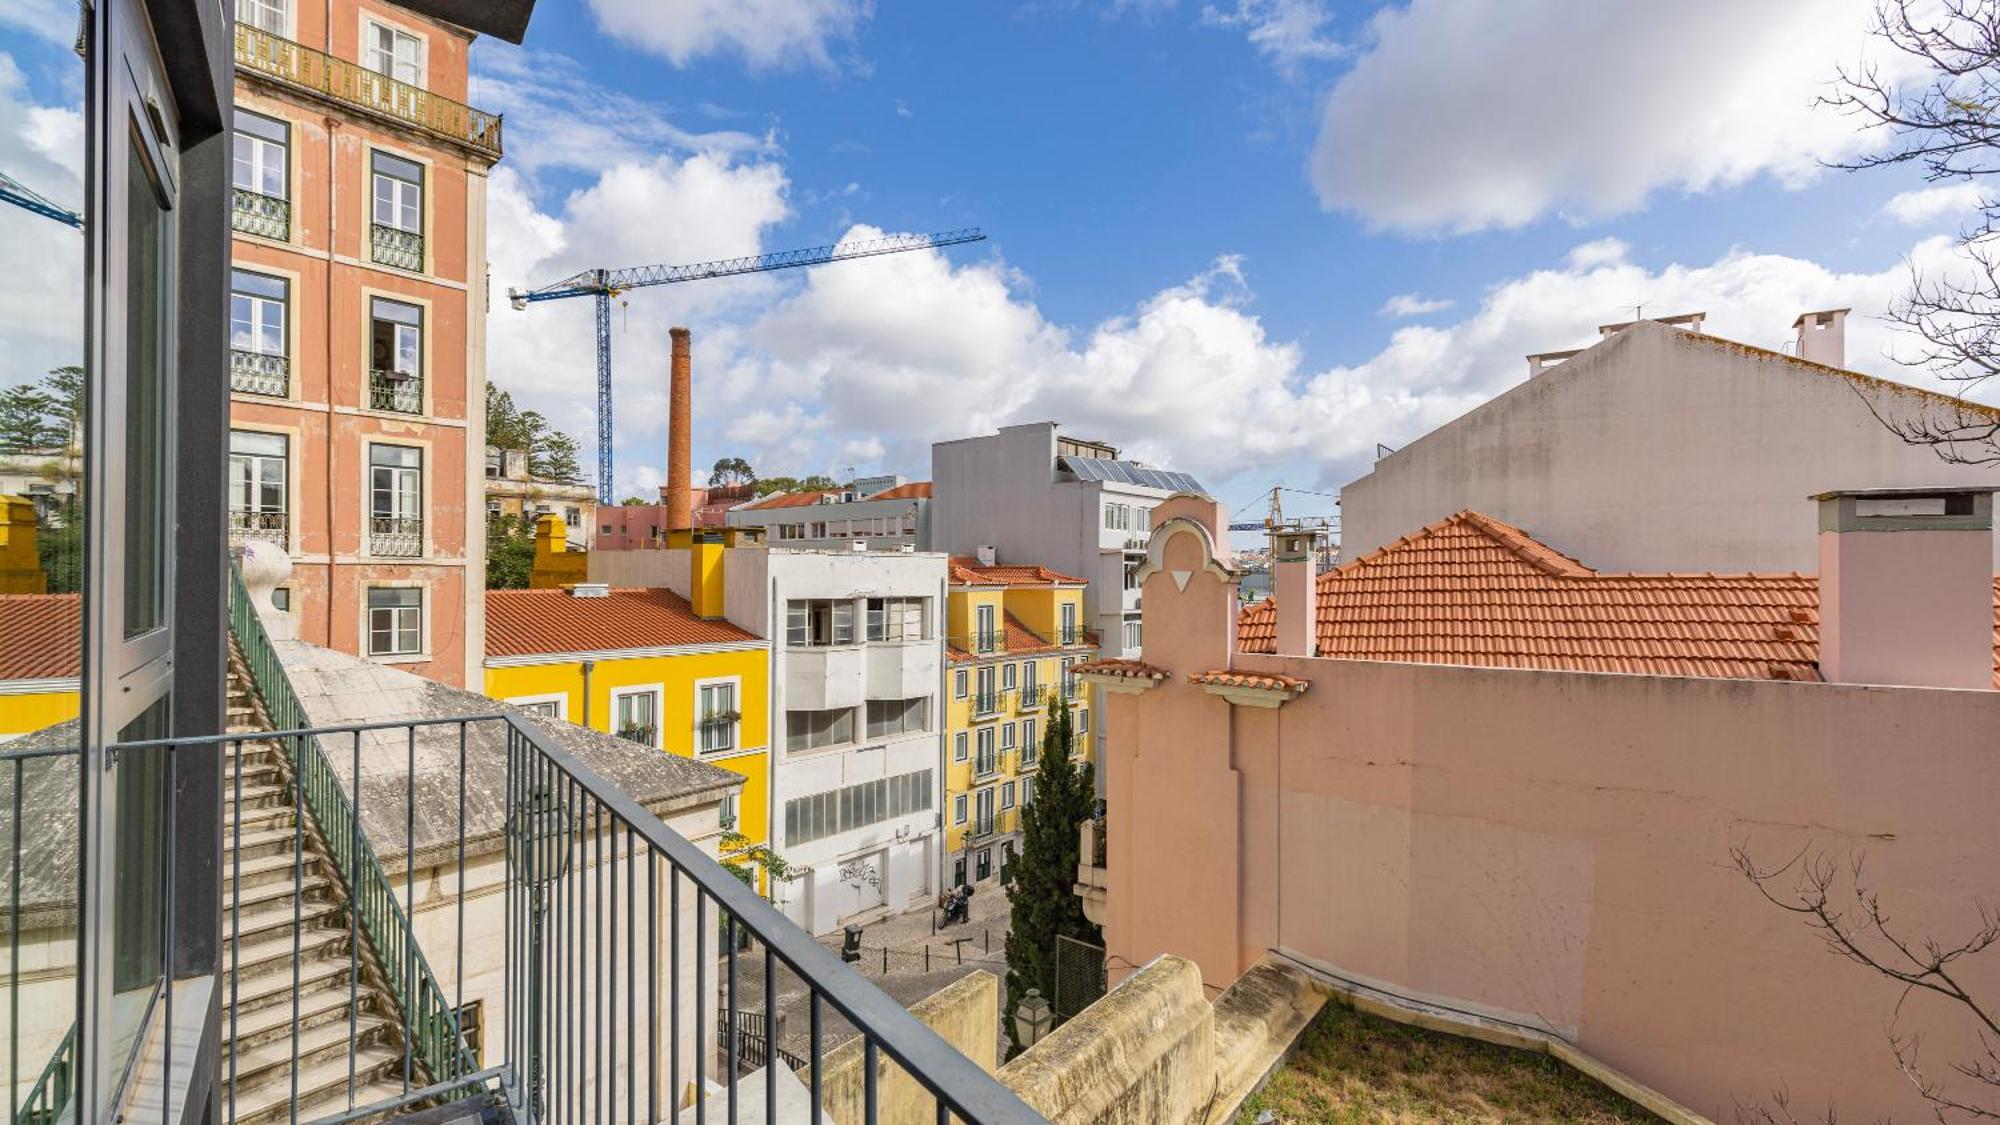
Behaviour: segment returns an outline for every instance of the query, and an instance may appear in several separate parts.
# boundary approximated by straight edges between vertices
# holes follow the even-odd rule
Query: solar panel
[[[1124,461],[1064,455],[1059,458],[1059,466],[1079,480],[1114,481],[1173,492],[1184,491],[1207,495],[1206,491],[1196,479],[1189,474],[1149,468]]]

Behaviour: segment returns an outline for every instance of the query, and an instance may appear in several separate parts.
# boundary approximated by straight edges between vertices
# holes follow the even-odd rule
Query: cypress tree
[[[1067,937],[1098,946],[1102,941],[1100,928],[1088,920],[1074,888],[1079,855],[1079,826],[1094,813],[1094,766],[1074,760],[1071,716],[1067,703],[1056,697],[1049,704],[1033,800],[1021,807],[1022,847],[1008,892],[1012,915],[1005,948],[1008,965],[1003,1023],[1012,1046],[1011,1054],[1019,1051],[1012,1015],[1028,988],[1036,988],[1053,1004],[1055,998],[1057,937]]]

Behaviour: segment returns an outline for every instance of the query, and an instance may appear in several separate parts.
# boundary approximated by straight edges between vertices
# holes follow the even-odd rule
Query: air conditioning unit
[[[915,544],[911,543],[906,543],[898,546],[897,552],[907,554],[914,554],[916,550]]]
[[[570,589],[573,597],[582,598],[608,598],[609,592],[609,583],[598,583],[586,582],[574,584]]]
[[[855,540],[851,542],[851,550],[857,552],[866,552],[868,548],[868,544],[866,540]]]

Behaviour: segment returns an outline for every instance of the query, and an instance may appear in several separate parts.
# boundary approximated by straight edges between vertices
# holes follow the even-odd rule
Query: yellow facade
[[[76,718],[80,709],[80,694],[73,681],[64,686],[60,681],[0,681],[0,743]]]
[[[527,706],[555,705],[557,717],[614,735],[619,698],[631,693],[657,692],[657,725],[649,743],[669,753],[705,761],[745,777],[735,811],[736,829],[755,845],[769,843],[769,649],[761,643],[740,646],[691,646],[685,651],[653,649],[633,650],[628,657],[614,651],[589,654],[589,672],[580,653],[487,660],[484,691],[491,697]],[[737,718],[730,751],[697,752],[700,686],[712,682],[734,682]]]
[[[1096,650],[1075,623],[1082,620],[1083,583],[1010,581],[1005,584],[982,582],[977,568],[957,562],[947,604],[948,651],[944,817],[948,886],[991,878],[1019,851],[1020,811],[1025,798],[1024,785],[1036,775],[1051,695],[1063,695],[1072,715],[1073,751],[1081,762],[1090,760],[1092,740],[1082,733],[1089,723],[1088,695],[1065,674],[1069,665],[1093,658]],[[1069,623],[1071,644],[1062,644],[1064,620]]]
[[[40,594],[46,592],[46,580],[38,552],[36,511],[32,502],[24,497],[0,494],[0,593],[19,594]]]

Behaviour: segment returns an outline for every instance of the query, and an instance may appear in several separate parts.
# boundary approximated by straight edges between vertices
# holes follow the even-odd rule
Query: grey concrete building
[[[1099,638],[1102,657],[1136,657],[1141,649],[1140,594],[1131,576],[1145,557],[1152,508],[1176,491],[1206,492],[1194,477],[1120,459],[1116,447],[1063,435],[1054,421],[1007,426],[992,434],[933,444],[932,549],[989,562],[1041,565],[1088,579],[1083,615]]]
[[[727,527],[764,527],[767,542],[776,547],[811,550],[930,551],[932,487],[930,482],[909,482],[899,475],[861,478],[842,488],[775,493],[729,509],[725,517]]]
[[[1571,556],[1608,571],[1818,572],[1817,524],[1808,496],[1833,489],[1993,484],[1993,467],[1946,463],[1934,450],[1905,443],[1875,417],[1944,419],[1959,410],[2000,419],[2000,411],[1847,370],[1844,366],[1844,309],[1800,316],[1791,355],[1701,333],[1698,316],[1603,327],[1600,341],[1581,351],[1530,356],[1527,380],[1377,461],[1371,472],[1341,490],[1342,558],[1351,560],[1467,508],[1513,524]]]

